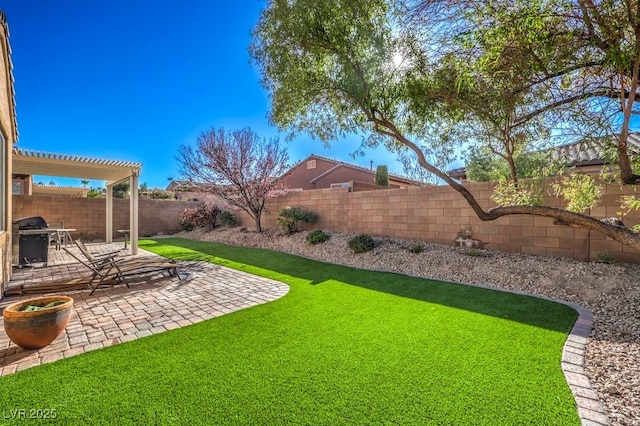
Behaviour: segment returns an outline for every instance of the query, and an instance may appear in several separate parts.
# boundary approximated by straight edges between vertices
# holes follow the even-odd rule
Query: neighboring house
[[[0,296],[11,276],[11,269],[12,209],[11,203],[12,183],[12,148],[18,137],[15,109],[15,102],[11,59],[10,58],[9,32],[5,14],[0,10]]]
[[[165,191],[176,192],[180,191],[185,192],[198,192],[198,187],[189,181],[187,180],[171,180],[169,184],[166,188]]]
[[[600,139],[584,139],[554,148],[553,158],[559,160],[566,161],[568,167],[573,168],[577,171],[588,174],[598,174],[602,171],[603,167],[610,164],[603,154],[605,150],[605,142],[610,139],[598,138]],[[631,133],[628,137],[628,151],[631,157],[640,155],[640,133]],[[462,167],[446,172],[449,176],[455,179],[463,180],[467,180],[466,167]]]
[[[375,174],[375,170],[355,165],[312,154],[308,157],[295,165],[283,177],[290,191],[342,187],[347,187],[351,188],[352,182],[360,182],[366,184],[369,189],[379,189],[383,188],[374,184]],[[401,176],[389,174],[389,188],[401,188],[421,186],[420,182]]]
[[[59,195],[77,197],[87,197],[90,188],[80,187],[50,185],[34,184],[31,175],[13,174],[12,179],[12,195]]]

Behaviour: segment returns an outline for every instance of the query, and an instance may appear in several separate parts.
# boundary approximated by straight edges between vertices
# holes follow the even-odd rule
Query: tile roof
[[[566,161],[568,167],[609,164],[605,154],[606,150],[615,147],[615,141],[610,135],[609,137],[587,138],[553,148],[553,158]],[[628,137],[628,151],[630,156],[635,156],[640,155],[640,133],[630,133]],[[447,174],[454,179],[466,179],[466,167],[461,167],[447,171]]]
[[[553,157],[558,159],[562,159],[567,161],[568,166],[604,165],[608,163],[605,153],[605,149],[614,147],[615,141],[610,137],[604,138],[587,138],[568,144],[557,147]],[[631,133],[628,137],[628,150],[631,157],[640,154],[640,133]]]
[[[17,142],[18,138],[18,127],[16,114],[15,91],[14,86],[13,65],[11,59],[11,49],[9,41],[10,35],[6,16],[2,10],[0,10],[0,25],[3,29],[6,37],[7,65],[7,72],[9,80],[8,82],[9,93],[10,111],[13,127],[14,134],[13,135],[13,143]]]

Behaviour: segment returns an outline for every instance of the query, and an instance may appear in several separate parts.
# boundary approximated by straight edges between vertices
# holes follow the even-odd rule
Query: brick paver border
[[[132,282],[130,289],[123,286],[100,289],[92,296],[87,291],[67,293],[74,299],[74,311],[66,329],[51,345],[37,350],[25,350],[12,343],[0,326],[0,376],[6,375],[32,367],[81,354],[93,350],[178,328],[278,299],[287,294],[289,287],[283,283],[221,266],[204,262],[180,262],[178,268],[182,281],[174,277],[153,276],[141,282]],[[0,300],[0,310],[11,303],[36,297],[32,296],[8,297]],[[46,267],[48,274],[55,277],[54,267]]]

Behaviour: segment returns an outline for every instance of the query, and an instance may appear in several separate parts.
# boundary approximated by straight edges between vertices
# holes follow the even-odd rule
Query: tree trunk
[[[255,218],[256,230],[259,233],[263,232],[262,231],[260,216],[258,214]]]
[[[640,249],[640,233],[632,231],[631,229],[621,226],[612,225],[601,221],[593,217],[571,212],[560,208],[541,206],[506,206],[490,209],[485,217],[479,218],[486,221],[494,220],[500,217],[511,215],[524,214],[549,217],[555,219],[557,224],[561,225],[574,226],[586,229],[597,231],[608,237],[629,247]]]
[[[417,155],[418,163],[425,169],[439,177],[464,197],[467,202],[481,220],[486,221],[491,221],[503,216],[524,214],[549,217],[555,219],[558,224],[570,226],[574,226],[597,231],[627,246],[640,249],[640,234],[624,227],[609,224],[592,217],[558,208],[541,206],[508,206],[498,207],[485,211],[469,190],[439,169],[427,162],[423,152],[419,147],[407,138],[388,120],[375,120],[376,124],[381,124],[390,131],[386,131],[376,128],[378,132],[391,136],[410,149]]]

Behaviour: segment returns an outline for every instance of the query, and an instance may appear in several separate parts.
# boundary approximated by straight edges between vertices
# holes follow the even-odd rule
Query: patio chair
[[[130,287],[127,281],[127,277],[135,275],[146,274],[165,271],[171,276],[177,276],[180,281],[181,278],[177,270],[177,265],[175,260],[158,257],[137,257],[127,258],[120,256],[121,250],[99,254],[92,254],[87,248],[81,240],[74,240],[75,244],[84,258],[84,260],[70,250],[66,248],[65,249],[69,254],[92,271],[91,294],[102,284],[122,283]]]

